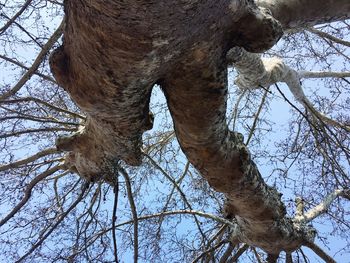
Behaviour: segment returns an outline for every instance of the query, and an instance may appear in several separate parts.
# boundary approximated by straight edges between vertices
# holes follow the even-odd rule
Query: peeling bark
[[[282,59],[276,57],[270,58],[263,58],[258,54],[246,52],[243,48],[235,47],[230,50],[227,55],[228,61],[234,65],[238,73],[239,73],[235,81],[236,85],[243,90],[260,88],[261,87],[268,87],[278,82],[285,82],[296,100],[304,106],[316,119],[326,124],[343,129],[350,132],[350,127],[346,124],[344,124],[330,118],[317,110],[305,94],[301,85],[300,79],[303,77],[320,77],[320,74],[302,71],[303,72],[297,72],[284,63]],[[326,71],[322,76],[345,77],[346,73],[329,72],[328,75]]]
[[[226,55],[228,50],[234,46],[241,46],[252,52],[261,52],[271,47],[282,34],[280,23],[270,15],[268,10],[259,8],[250,0],[238,0],[200,1],[196,0],[174,1],[138,1],[78,0],[65,2],[66,23],[63,45],[52,54],[50,61],[51,68],[57,81],[87,115],[87,120],[82,129],[75,134],[57,140],[57,148],[68,152],[66,159],[66,166],[88,180],[112,180],[114,163],[120,159],[131,165],[139,165],[141,161],[141,137],[143,132],[152,127],[152,118],[149,112],[149,101],[152,86],[156,83],[160,84],[166,96],[168,105],[174,121],[176,135],[184,152],[192,164],[197,168],[212,187],[226,195],[228,201],[226,206],[227,214],[234,216],[238,224],[234,232],[239,240],[247,244],[259,247],[274,255],[283,250],[292,251],[300,247],[305,239],[312,242],[314,235],[312,229],[302,224],[297,224],[286,216],[285,207],[278,192],[265,184],[244,143],[240,134],[229,131],[225,118],[227,93],[226,70],[227,66]],[[280,14],[274,8],[272,14]]]

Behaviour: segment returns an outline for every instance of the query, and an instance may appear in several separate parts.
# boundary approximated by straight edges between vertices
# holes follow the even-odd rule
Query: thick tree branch
[[[305,246],[309,248],[313,251],[321,258],[327,263],[335,263],[337,262],[322,249],[314,243],[310,242],[305,242],[304,245]]]
[[[200,63],[195,66],[186,68],[186,72],[180,71],[172,74],[170,79],[162,84],[174,122],[176,134],[182,148],[192,164],[197,168],[214,189],[225,194],[228,199],[226,209],[228,214],[235,216],[238,226],[235,233],[242,242],[257,246],[274,253],[279,253],[274,248],[285,246],[286,250],[295,249],[299,246],[302,239],[293,229],[291,222],[285,219],[285,208],[277,191],[265,184],[257,168],[250,158],[250,154],[239,135],[228,130],[225,118],[226,82],[225,77],[226,71],[219,72],[220,67],[212,69],[204,79],[203,71],[197,69],[205,66]],[[275,221],[284,226],[282,233],[280,228],[275,226]],[[264,240],[254,238],[262,235],[267,236]],[[215,65],[215,61],[210,61],[211,65]]]
[[[309,27],[318,24],[350,18],[350,2],[347,0],[338,0],[334,1],[324,0],[257,0],[257,5],[269,9],[272,13],[273,17],[277,19],[282,25],[285,30],[296,29],[304,27]]]
[[[332,126],[338,127],[347,131],[350,131],[350,127],[330,118],[317,110],[305,95],[300,82],[302,76],[310,77],[315,76],[320,77],[319,73],[304,72],[299,73],[289,67],[279,58],[261,58],[259,54],[250,53],[241,48],[233,48],[228,53],[227,58],[236,68],[239,74],[235,82],[241,89],[254,89],[262,86],[267,87],[278,82],[285,82],[296,100],[300,103],[318,120]],[[325,72],[324,76],[336,77],[338,75],[344,78],[344,74]]]
[[[324,198],[324,200],[319,204],[305,213],[296,215],[294,220],[298,221],[299,222],[308,223],[310,222],[317,217],[327,212],[327,211],[334,200],[338,197],[350,198],[349,197],[350,193],[349,189],[338,189],[333,192]]]
[[[126,5],[105,0],[96,5],[76,1],[66,2],[65,7],[67,25],[65,29],[63,46],[54,51],[50,58],[51,69],[58,83],[64,88],[87,115],[87,122],[83,133],[65,139],[64,145],[71,145],[68,150],[60,142],[58,147],[70,152],[70,161],[82,177],[99,180],[102,173],[101,167],[106,168],[108,163],[120,158],[131,165],[139,165],[141,161],[141,136],[144,131],[152,128],[153,118],[148,109],[151,89],[154,84],[161,81],[184,56],[196,61],[204,59],[217,44],[222,43],[224,53],[229,46],[240,45],[254,51],[262,51],[272,46],[282,34],[279,23],[264,9],[259,8],[251,1],[230,1],[222,0],[218,2],[206,1],[175,4],[170,1],[162,6],[154,2],[148,4],[147,13],[143,13],[142,2],[132,1]],[[124,18],[135,22],[132,31]],[[153,20],[144,19],[153,14],[158,18]],[[101,159],[107,160],[105,164],[101,166]],[[97,149],[91,155],[90,149]],[[103,16],[104,11],[109,15]],[[112,9],[115,15],[110,14]],[[169,21],[170,16],[173,21]],[[89,149],[88,153],[84,149]]]

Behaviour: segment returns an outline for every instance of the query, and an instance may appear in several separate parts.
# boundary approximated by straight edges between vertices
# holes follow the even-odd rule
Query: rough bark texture
[[[238,223],[235,233],[241,241],[260,247],[272,254],[277,254],[282,250],[291,251],[297,249],[305,239],[312,240],[313,234],[307,227],[295,224],[285,216],[285,208],[277,192],[265,184],[239,134],[229,131],[225,119],[227,87],[226,82],[226,52],[234,46],[241,46],[252,52],[260,52],[269,48],[278,40],[282,32],[279,23],[264,9],[257,8],[251,1],[236,0],[230,1],[225,0],[147,1],[65,0],[66,23],[63,46],[55,51],[51,57],[51,68],[59,84],[65,88],[74,100],[88,115],[84,128],[76,134],[57,139],[57,148],[69,152],[66,161],[67,166],[76,171],[83,177],[91,181],[103,179],[112,172],[111,167],[116,160],[121,159],[132,165],[138,165],[141,161],[140,147],[142,132],[153,127],[148,105],[152,86],[157,83],[162,86],[173,118],[177,137],[183,150],[193,165],[197,168],[212,187],[225,194],[228,200],[226,207],[227,213],[235,216]]]

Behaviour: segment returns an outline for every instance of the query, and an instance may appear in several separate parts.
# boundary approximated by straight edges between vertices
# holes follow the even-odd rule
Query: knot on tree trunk
[[[98,121],[88,118],[86,123],[77,132],[70,135],[57,137],[56,146],[58,150],[68,152],[65,157],[65,164],[68,169],[79,174],[81,177],[90,182],[94,182],[102,180],[113,183],[113,179],[116,175],[114,169],[115,165],[119,160],[123,160],[130,165],[140,165],[142,157],[141,154],[141,138],[133,138],[131,139],[123,137],[117,130],[117,125],[111,122]]]
[[[250,4],[247,10],[246,14],[241,17],[237,22],[235,32],[236,32],[234,41],[235,45],[245,48],[247,51],[255,53],[260,53],[265,51],[271,48],[275,44],[276,44],[283,34],[282,24],[272,16],[270,11],[266,8],[258,7],[254,4]]]

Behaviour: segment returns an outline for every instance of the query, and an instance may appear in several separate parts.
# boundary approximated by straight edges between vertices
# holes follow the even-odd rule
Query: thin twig
[[[252,127],[251,128],[246,142],[245,145],[248,145],[253,135],[258,122],[259,116],[265,103],[268,93],[269,95],[269,91],[268,87],[265,91],[261,100],[261,102],[255,115],[255,116]]]

